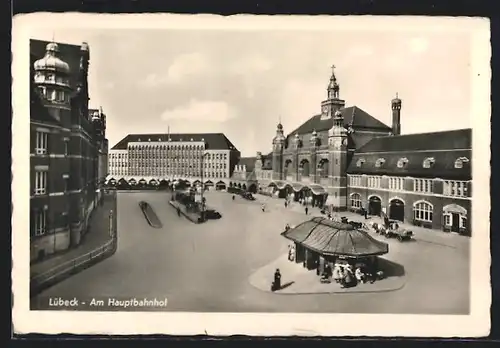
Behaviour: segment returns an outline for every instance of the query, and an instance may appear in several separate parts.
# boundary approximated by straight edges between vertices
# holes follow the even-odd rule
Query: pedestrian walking
[[[266,208],[265,204],[262,204],[262,212],[265,212],[265,208]]]
[[[177,207],[177,213],[179,217],[181,216],[181,212],[179,207]]]
[[[306,206],[305,209],[305,214],[308,215],[308,206]]]
[[[288,202],[285,200],[284,205],[286,209],[288,205]]]

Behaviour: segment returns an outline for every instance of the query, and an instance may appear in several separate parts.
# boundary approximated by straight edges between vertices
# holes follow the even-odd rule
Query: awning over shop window
[[[290,186],[292,186],[293,190],[297,192],[301,190],[303,187],[304,189],[304,185],[299,183],[294,183]]]
[[[464,208],[456,204],[451,204],[444,207],[443,208],[443,212],[446,213],[455,213],[465,215],[467,215],[467,210]]]
[[[313,194],[318,195],[326,194],[326,191],[322,186],[318,185],[311,185],[309,186]]]

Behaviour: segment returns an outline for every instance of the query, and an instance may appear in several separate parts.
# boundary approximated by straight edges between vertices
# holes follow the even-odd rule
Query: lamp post
[[[209,154],[205,152],[203,154],[202,152],[200,164],[201,166],[201,194],[202,210],[202,214],[205,210],[204,193],[205,188],[204,179],[204,158]]]

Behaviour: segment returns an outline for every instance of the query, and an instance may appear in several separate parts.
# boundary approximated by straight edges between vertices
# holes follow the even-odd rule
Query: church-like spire
[[[338,99],[339,97],[339,86],[335,73],[335,65],[331,65],[332,72],[328,86],[327,90],[328,92],[328,98],[331,99]]]

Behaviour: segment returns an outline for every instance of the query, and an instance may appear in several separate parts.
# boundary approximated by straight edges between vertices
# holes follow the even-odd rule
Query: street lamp
[[[202,210],[202,214],[205,210],[204,191],[205,190],[204,177],[204,159],[208,154],[209,153],[205,152],[203,154],[202,152],[200,164],[201,166],[201,194]]]

